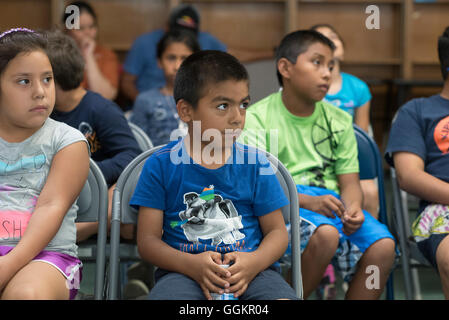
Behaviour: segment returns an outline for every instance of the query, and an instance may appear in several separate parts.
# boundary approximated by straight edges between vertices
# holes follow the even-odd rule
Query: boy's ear
[[[277,64],[277,68],[282,77],[288,79],[290,78],[290,73],[292,64],[289,60],[285,58],[280,58]]]
[[[193,109],[190,103],[183,99],[180,99],[177,103],[177,105],[176,106],[179,118],[184,122],[187,123],[193,120],[193,118],[192,113]]]

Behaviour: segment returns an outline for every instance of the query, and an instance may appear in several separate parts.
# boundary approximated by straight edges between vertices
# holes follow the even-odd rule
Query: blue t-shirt
[[[184,252],[197,253],[208,251],[215,251],[224,253],[234,251],[253,251],[257,249],[263,237],[257,217],[267,214],[288,204],[288,201],[266,157],[260,152],[253,148],[236,143],[233,147],[233,153],[225,165],[217,169],[208,169],[193,162],[185,149],[184,138],[169,144],[155,153],[146,161],[130,204],[137,208],[141,206],[163,210],[164,212],[162,240],[174,248]]]
[[[372,97],[368,86],[365,82],[358,78],[352,75],[343,72],[341,73],[342,79],[342,86],[339,92],[335,94],[327,94],[324,99],[326,101],[334,105],[347,112],[353,117],[355,109],[362,106],[372,99]]]
[[[157,45],[164,34],[164,30],[155,30],[155,31],[141,35],[134,42],[127,56],[123,66],[125,71],[133,75],[137,76],[136,86],[139,92],[142,92],[154,88],[162,88],[165,84],[165,78],[162,70],[157,63]],[[198,42],[202,50],[215,50],[226,51],[226,46],[210,34],[205,32],[198,32]]]
[[[55,110],[51,113],[51,118],[58,121],[63,122],[81,131],[89,142],[91,155],[92,159],[97,163],[103,174],[109,186],[115,183],[123,170],[141,151],[124,115],[118,105],[96,93],[87,91],[77,107],[69,112],[62,112]]]
[[[170,96],[162,94],[158,88],[153,88],[138,95],[135,102],[130,119],[130,121],[142,128],[151,140],[154,146],[166,144],[170,141],[171,132],[180,128],[181,121],[178,115],[174,98]]]
[[[445,182],[449,182],[449,101],[439,95],[435,95],[425,98],[419,98],[411,100],[401,107],[398,112],[393,121],[386,150],[385,157],[386,161],[393,167],[393,153],[402,151],[414,153],[424,160],[425,166],[424,171]],[[424,206],[426,202],[422,202],[420,208]]]

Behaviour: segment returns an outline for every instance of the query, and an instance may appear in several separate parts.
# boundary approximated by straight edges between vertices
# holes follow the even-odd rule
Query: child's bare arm
[[[364,221],[364,215],[361,208],[362,204],[363,195],[361,190],[359,177],[358,173],[351,173],[349,174],[344,174],[338,175],[338,179],[340,191],[341,200],[345,207],[345,211],[342,217],[343,225],[344,223],[343,231],[348,235],[353,233],[359,229]]]
[[[425,164],[421,157],[413,153],[407,152],[398,152],[393,154],[393,157],[399,184],[402,189],[420,198],[431,202],[449,205],[449,184],[425,172]]]
[[[227,280],[232,284],[228,291],[233,293],[237,297],[245,292],[249,284],[257,274],[266,269],[281,257],[287,248],[288,242],[288,235],[284,220],[280,208],[266,215],[259,217],[259,223],[263,234],[263,238],[257,250],[250,252],[232,252],[225,255],[223,262],[225,264],[233,263],[228,269],[232,276]]]
[[[211,299],[210,292],[219,292],[223,290],[222,288],[228,287],[229,283],[224,279],[230,275],[228,271],[220,267],[221,262],[221,253],[209,251],[197,254],[186,253],[173,248],[167,244],[162,240],[163,220],[163,211],[154,208],[140,207],[137,228],[137,242],[139,253],[143,259],[161,268],[186,275],[193,279],[199,284],[207,299]]]
[[[10,267],[10,270],[16,272],[30,261],[40,252],[45,248],[58,231],[65,215],[78,196],[86,181],[89,169],[89,157],[87,148],[85,142],[80,141],[72,144],[62,149],[54,156],[46,182],[39,196],[33,213],[30,219],[25,232],[23,236],[15,248],[6,256]],[[5,283],[0,283],[1,287]]]

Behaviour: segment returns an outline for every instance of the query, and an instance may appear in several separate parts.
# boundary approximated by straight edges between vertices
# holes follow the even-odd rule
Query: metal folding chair
[[[108,209],[108,188],[104,177],[98,165],[90,158],[90,168],[87,180],[76,202],[79,208],[77,212],[77,217],[75,222],[91,222],[98,221],[98,232],[96,240],[88,240],[84,241],[78,245],[78,258],[83,261],[95,261],[96,265],[95,274],[94,299],[101,300],[106,298],[104,291],[105,289],[105,272],[106,248]]]
[[[391,181],[393,196],[393,210],[394,208],[393,224],[395,235],[399,241],[401,252],[401,262],[403,271],[405,292],[405,296],[407,300],[420,300],[421,298],[419,278],[416,267],[423,266],[429,267],[431,266],[427,259],[422,254],[418,248],[416,243],[412,237],[408,206],[407,195],[405,191],[400,189],[397,179],[395,168],[390,167]]]
[[[382,159],[377,145],[373,139],[369,135],[356,125],[354,125],[354,132],[356,137],[358,148],[358,156],[360,175],[360,180],[377,178],[379,202],[379,221],[389,226],[387,214],[383,172]],[[386,297],[389,301],[394,299],[393,277],[393,273],[391,273],[386,286]]]
[[[129,121],[128,122],[129,126],[135,137],[138,143],[138,144],[142,151],[151,150],[149,149],[153,148],[153,144],[151,140],[148,136],[140,127],[133,123]]]
[[[118,180],[113,196],[113,202],[110,240],[111,246],[109,284],[108,298],[112,300],[120,298],[121,286],[119,282],[120,278],[120,263],[121,259],[139,259],[136,244],[129,245],[124,243],[120,244],[120,223],[137,223],[137,211],[128,204],[136,186],[143,166],[148,157],[164,146],[158,146],[141,154],[137,157],[125,168]],[[291,237],[292,253],[291,257],[292,275],[292,281],[293,287],[298,297],[302,299],[303,295],[300,258],[299,212],[298,196],[295,183],[287,170],[280,161],[276,159],[273,155],[267,153],[267,157],[272,165],[276,169],[276,175],[279,180],[284,191],[290,202],[290,205],[283,207],[282,211],[285,221],[291,223]]]
[[[266,151],[266,155],[276,173],[277,178],[281,185],[289,201],[289,205],[283,207],[282,210],[283,216],[286,224],[290,223],[291,237],[291,257],[292,281],[292,286],[298,298],[303,300],[303,290],[301,269],[300,236],[299,200],[295,182],[289,172],[279,159]]]

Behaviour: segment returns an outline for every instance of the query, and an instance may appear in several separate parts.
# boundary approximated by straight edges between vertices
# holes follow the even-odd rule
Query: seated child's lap
[[[342,277],[345,281],[349,281],[355,273],[358,262],[363,254],[372,244],[381,239],[388,238],[394,239],[386,226],[375,219],[367,212],[363,211],[365,219],[361,227],[355,232],[349,236],[343,233],[343,224],[339,217],[333,218],[329,218],[323,215],[301,208],[300,213],[301,254],[304,251],[311,237],[317,228],[323,225],[330,225],[334,227],[338,230],[340,236],[338,248],[332,262],[335,268],[341,273]],[[339,195],[333,191],[316,187],[297,185],[297,189],[298,193],[305,194],[312,196],[332,195],[339,199]]]
[[[156,285],[152,288],[149,297],[150,300],[205,300],[205,297],[198,283],[190,278],[182,274],[168,271],[158,268],[155,274]],[[293,290],[277,271],[271,268],[268,268],[257,275],[248,286],[247,290],[237,299],[242,300],[270,300],[285,299],[298,300],[298,298]]]
[[[52,251],[44,250],[37,255],[32,261],[38,261],[46,263],[54,267],[63,274],[69,283],[67,283],[67,288],[70,289],[70,294],[69,299],[72,300],[74,299],[78,291],[82,276],[82,262],[77,258],[63,253]],[[0,256],[4,256],[10,252],[15,247],[9,246],[0,246]]]
[[[449,233],[449,206],[440,204],[428,204],[412,224],[412,232],[421,252],[438,272],[438,268],[436,258],[436,254],[438,247],[443,240]]]

